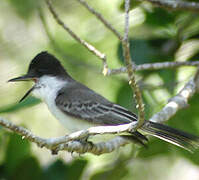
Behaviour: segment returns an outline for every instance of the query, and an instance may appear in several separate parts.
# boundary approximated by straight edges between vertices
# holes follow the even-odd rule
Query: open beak
[[[31,80],[36,82],[36,78],[32,76],[27,74],[27,75],[22,76],[8,80],[8,82],[12,82],[23,81],[30,81]],[[25,95],[21,98],[19,102],[22,102],[32,91],[33,89],[34,91],[35,86],[32,87],[32,88],[27,91]]]
[[[25,75],[15,78],[8,80],[8,82],[12,82],[21,81],[26,81],[35,80],[36,78],[31,75],[25,74],[27,75]]]
[[[33,89],[34,91],[35,86],[34,86],[26,92],[24,96],[20,99],[19,103],[23,101],[32,91]]]

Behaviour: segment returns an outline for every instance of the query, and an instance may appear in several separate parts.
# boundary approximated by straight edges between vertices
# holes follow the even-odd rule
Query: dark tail
[[[170,127],[162,124],[149,121],[145,121],[144,125],[141,128],[143,131],[152,136],[154,136],[168,142],[183,148],[191,152],[192,152],[196,149],[199,148],[199,137],[193,135],[176,129]]]

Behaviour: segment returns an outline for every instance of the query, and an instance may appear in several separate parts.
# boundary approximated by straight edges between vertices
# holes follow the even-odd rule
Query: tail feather
[[[199,148],[199,137],[193,135],[176,129],[170,127],[159,123],[155,123],[150,121],[145,121],[145,123],[142,127],[141,129],[148,134],[156,137],[173,144],[183,148],[187,150],[192,152],[196,149]]]
[[[169,127],[169,126],[158,123],[150,122],[149,120],[150,127],[161,130],[167,132],[171,133],[171,134],[179,136],[183,138],[187,139],[191,140],[190,139],[194,141],[199,141],[199,137],[185,132],[174,128]]]
[[[167,133],[166,133],[152,129],[145,128],[145,131],[151,135],[158,138],[173,144],[185,149],[192,152],[195,148],[192,144],[185,141],[177,137],[170,135]]]

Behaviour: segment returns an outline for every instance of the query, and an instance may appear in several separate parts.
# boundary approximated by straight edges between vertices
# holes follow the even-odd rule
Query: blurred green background
[[[102,62],[72,38],[57,24],[48,10],[44,1],[34,0],[0,0],[0,112],[0,116],[4,117],[17,124],[23,125],[41,137],[56,137],[68,133],[50,113],[45,105],[38,100],[30,96],[27,100],[20,104],[17,103],[32,84],[27,82],[21,83],[7,83],[7,79],[26,73],[29,62],[39,52],[46,50],[53,54],[60,59],[67,70],[75,79],[80,81],[110,100],[136,112],[135,104],[132,99],[133,95],[127,81],[127,76],[123,74],[108,77],[104,77],[101,72],[102,68]],[[65,179],[74,180],[78,179],[105,180],[130,180],[134,179],[153,180],[179,179],[184,180],[190,179],[195,180],[199,179],[199,150],[193,154],[174,146],[151,137],[147,149],[130,144],[112,153],[99,156],[95,156],[91,154],[80,155],[63,152],[53,156],[47,149],[43,149],[0,127],[0,179],[18,179],[22,180],[43,179],[61,180]],[[135,1],[131,1],[130,22],[130,40],[132,57],[136,64],[170,61],[182,61],[199,60],[199,17],[196,13],[185,11],[171,11],[156,7],[146,2],[142,3]],[[76,1],[72,0],[53,1],[53,5],[62,20],[79,36],[92,44],[107,55],[108,63],[111,68],[117,68],[124,65],[123,61],[121,44],[115,36],[101,24],[98,20]],[[164,106],[167,100],[176,94],[196,71],[195,67],[182,67],[177,69],[153,71],[143,71],[136,74],[138,81],[143,93],[143,98],[146,105],[146,118],[150,117]],[[169,120],[168,125],[199,135],[199,114],[198,110],[199,104],[199,95],[195,95],[190,101],[190,106],[178,112],[176,116]],[[120,0],[107,1],[103,0],[93,0],[87,2],[103,15],[122,34],[124,27],[124,3]]]

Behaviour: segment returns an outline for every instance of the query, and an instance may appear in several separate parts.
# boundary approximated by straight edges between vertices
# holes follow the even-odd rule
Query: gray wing
[[[110,102],[106,99],[100,95],[96,93],[90,89],[81,84],[76,84],[74,89],[73,85],[69,86],[71,87],[64,88],[59,91],[57,95],[56,102],[56,104],[60,110],[68,115],[81,119],[86,120],[90,122],[95,124],[106,125],[113,125],[129,123],[137,120],[137,116],[126,109],[116,104]]]

